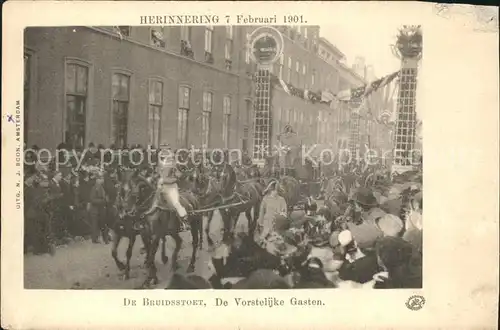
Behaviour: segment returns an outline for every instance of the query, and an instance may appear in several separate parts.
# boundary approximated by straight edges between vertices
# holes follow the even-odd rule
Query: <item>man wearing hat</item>
[[[365,283],[371,281],[374,275],[381,270],[378,264],[376,254],[374,253],[365,253],[360,250],[357,242],[349,230],[344,230],[338,234],[337,240],[340,245],[340,248],[344,257],[344,261],[342,265],[339,269],[339,276],[342,281],[353,281],[359,283]]]
[[[91,221],[92,227],[92,239],[93,243],[98,243],[99,232],[101,232],[105,244],[109,244],[109,238],[108,229],[106,223],[106,207],[108,200],[104,187],[104,178],[102,173],[96,173],[96,180],[90,192],[90,208],[89,213]]]
[[[52,173],[52,178],[49,182],[49,194],[51,213],[51,220],[53,232],[57,239],[64,239],[67,235],[67,227],[65,221],[67,220],[64,213],[64,196],[63,191],[61,185],[63,175],[58,169]]]
[[[373,249],[374,246],[377,239],[383,236],[383,233],[377,225],[376,226],[375,220],[385,215],[385,212],[378,208],[378,203],[372,191],[367,188],[360,188],[353,196],[352,206],[354,215],[354,221],[347,224],[348,229],[351,231],[354,238],[361,249]]]
[[[169,145],[160,146],[160,152],[158,156],[158,167],[157,167],[160,178],[158,182],[158,193],[150,210],[149,210],[144,214],[148,214],[152,212],[158,207],[162,208],[163,201],[166,201],[168,205],[172,206],[176,211],[184,227],[187,227],[187,211],[181,204],[179,200],[179,191],[177,183],[177,176],[180,175],[176,165],[174,153]]]

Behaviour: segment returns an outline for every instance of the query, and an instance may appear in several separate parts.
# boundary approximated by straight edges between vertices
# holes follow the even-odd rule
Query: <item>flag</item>
[[[283,80],[284,79],[279,78],[279,81],[281,86],[287,94],[291,95],[291,94],[290,90],[287,85]]]
[[[335,96],[329,91],[322,91],[321,96],[321,101],[324,102],[329,102],[334,100]]]
[[[337,95],[337,99],[341,100],[342,101],[347,101],[351,99],[351,89],[347,89],[347,90],[340,91]]]

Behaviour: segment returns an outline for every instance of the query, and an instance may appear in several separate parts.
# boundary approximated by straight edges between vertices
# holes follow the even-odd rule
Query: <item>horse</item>
[[[255,169],[251,171],[246,175],[247,179],[243,181],[238,181],[236,172],[231,165],[226,163],[223,167],[222,172],[222,176],[223,196],[222,194],[223,205],[236,203],[239,204],[219,210],[224,223],[224,236],[227,240],[228,235],[232,235],[233,230],[240,214],[244,212],[248,222],[249,234],[252,238],[256,227],[256,222],[259,216],[260,207],[264,187],[262,185],[259,177],[249,178],[250,175],[258,175]],[[207,237],[208,243],[213,243],[209,237]],[[209,229],[210,221],[207,229]],[[253,218],[252,216],[253,209]]]
[[[139,217],[141,213],[145,211],[149,205],[154,193],[154,186],[136,175],[131,175],[129,171],[128,173],[123,173],[118,193],[116,203],[108,213],[116,220],[112,227],[114,232],[112,248],[111,254],[119,270],[123,272],[123,279],[130,279],[130,262],[137,235],[141,235],[145,248],[148,243],[147,239],[142,232],[143,227]],[[119,259],[117,250],[120,242],[123,237],[128,238],[128,247],[126,253],[126,265]]]
[[[161,191],[157,190],[154,198],[159,198],[159,205],[150,213],[144,215],[144,225],[143,234],[147,240],[146,255],[146,263],[148,270],[148,274],[146,279],[143,284],[143,287],[148,287],[152,284],[158,284],[157,269],[155,263],[155,256],[159,246],[160,241],[167,236],[171,236],[174,240],[176,245],[172,255],[172,269],[178,269],[177,259],[182,243],[182,239],[179,234],[181,225],[180,220],[176,212],[163,198]],[[199,209],[212,202],[217,194],[215,185],[212,180],[208,180],[205,190],[199,186],[202,181],[197,171],[190,171],[184,174],[182,178],[178,180],[179,188],[179,201],[188,213],[188,218],[192,240],[193,251],[187,271],[190,272],[194,271],[197,251],[203,225],[202,218],[202,214],[194,211]],[[165,265],[168,261],[166,254],[165,242],[162,243],[162,261]]]

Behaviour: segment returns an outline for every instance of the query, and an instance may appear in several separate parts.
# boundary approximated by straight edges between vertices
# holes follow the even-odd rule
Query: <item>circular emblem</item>
[[[410,297],[409,298],[406,303],[406,307],[411,310],[416,311],[422,309],[425,303],[425,298],[422,296],[418,295],[414,295]]]
[[[283,45],[284,43],[283,38],[280,32],[274,28],[270,27],[259,27],[250,34],[249,41],[250,56],[254,62],[263,65],[270,65],[277,61],[283,52]]]

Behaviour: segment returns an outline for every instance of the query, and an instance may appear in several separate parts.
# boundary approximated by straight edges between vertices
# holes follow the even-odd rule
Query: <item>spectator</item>
[[[382,232],[375,224],[375,219],[376,219],[386,214],[378,206],[378,202],[370,189],[366,188],[360,188],[354,195],[353,201],[354,215],[354,222],[347,225],[348,229],[349,229],[358,245],[358,247],[364,250],[373,250],[376,240],[384,235]]]
[[[365,253],[360,250],[350,231],[346,230],[339,234],[338,238],[344,258],[343,263],[339,270],[339,276],[342,281],[353,281],[362,284],[372,280],[373,275],[379,272],[380,268],[377,262],[376,254]]]
[[[109,243],[109,238],[108,229],[106,223],[106,206],[108,199],[106,195],[104,187],[103,188],[104,178],[100,174],[96,179],[96,181],[90,192],[90,216],[92,227],[92,239],[93,243],[99,243],[98,239],[99,237],[99,232],[101,232],[104,243],[107,244]]]
[[[387,214],[375,220],[377,226],[382,232],[384,236],[396,237],[400,237],[403,233],[404,227],[402,220],[398,217],[392,214]]]
[[[333,282],[329,281],[325,275],[324,270],[323,264],[319,258],[313,257],[307,260],[305,264],[300,273],[300,280],[296,287],[299,288],[334,288],[335,286]]]
[[[88,149],[83,152],[85,152],[84,159],[84,164],[88,166],[97,166],[100,161],[100,152],[95,146],[93,142],[89,142]]]
[[[422,288],[422,258],[420,252],[409,243],[401,238],[395,237],[385,237],[378,241],[376,247],[376,251],[378,260],[382,269],[386,271],[388,275],[387,279],[377,282],[375,288]]]
[[[61,187],[62,173],[58,171],[52,173],[52,178],[49,183],[49,193],[51,202],[49,207],[51,212],[51,217],[52,233],[56,239],[64,241],[68,236],[66,223],[67,219],[65,215],[65,201],[63,191]]]

